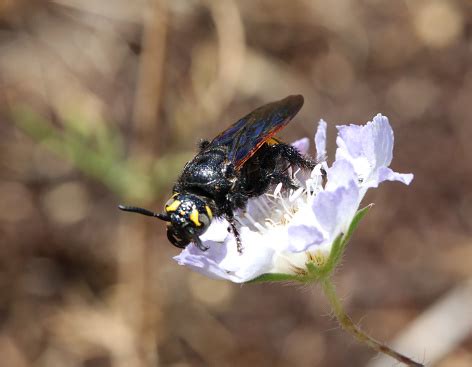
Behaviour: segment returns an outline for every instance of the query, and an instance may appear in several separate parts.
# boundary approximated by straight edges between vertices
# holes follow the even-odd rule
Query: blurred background
[[[356,233],[335,279],[349,314],[373,336],[388,343],[409,336],[407,345],[420,351],[419,359],[441,367],[472,366],[471,311],[472,231],[472,125],[469,118],[472,94],[472,5],[469,1],[313,0],[200,0],[113,0],[0,0],[0,364],[5,367],[238,366],[365,366],[375,355],[338,328],[318,287],[291,287],[278,284],[240,285],[207,279],[178,266],[171,258],[179,252],[167,242],[163,222],[117,211],[117,203],[133,204],[160,211],[184,163],[194,155],[197,141],[212,137],[229,124],[264,103],[298,93],[305,95],[305,106],[281,136],[287,141],[312,135],[320,117],[329,122],[329,140],[333,154],[336,123],[364,123],[380,112],[388,116],[395,132],[394,170],[416,174],[411,187],[389,182],[369,194],[364,203],[376,203]],[[377,358],[377,365],[394,366]]]

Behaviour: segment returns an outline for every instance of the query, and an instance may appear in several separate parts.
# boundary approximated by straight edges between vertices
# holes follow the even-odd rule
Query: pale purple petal
[[[178,255],[172,258],[180,265],[185,265],[193,270],[211,278],[218,279],[226,279],[230,280],[228,273],[221,268],[219,264],[226,254],[226,246],[216,242],[207,243],[205,244],[209,246],[209,250],[204,252],[202,251],[192,244],[190,244]]]
[[[317,155],[317,162],[321,162],[326,161],[327,157],[326,144],[326,136],[327,124],[322,118],[319,122],[317,130],[315,136],[315,144]]]
[[[288,229],[288,245],[287,250],[290,252],[301,252],[305,251],[310,247],[322,244],[325,239],[323,233],[314,226],[314,223],[306,223],[308,224],[291,225]]]
[[[363,128],[362,133],[362,144],[364,153],[372,166],[376,168],[390,165],[392,160],[393,154],[394,134],[387,117],[377,114],[374,118],[372,122],[368,122]]]
[[[367,188],[376,187],[382,182],[387,180],[394,181],[398,181],[408,184],[412,181],[413,176],[397,173],[387,168],[392,160],[393,155],[394,135],[387,117],[377,114],[372,121],[363,126],[353,125],[338,126],[338,131],[336,157],[336,161],[345,159],[351,163],[356,173],[361,180],[364,188],[364,193]]]
[[[351,157],[352,159],[357,158],[363,155],[362,132],[363,126],[350,124],[352,125],[346,125],[336,126],[338,130],[338,135],[336,141],[338,148],[336,152],[336,160],[338,159],[338,154],[343,155],[339,158],[344,158]]]
[[[333,166],[327,170],[327,178],[326,191],[333,191],[342,186],[347,187],[353,182],[357,182],[358,178],[351,163],[345,159],[341,159],[334,162]]]
[[[230,224],[224,219],[215,218],[211,223],[209,227],[206,232],[201,235],[200,238],[205,245],[207,241],[218,242],[223,242],[228,237],[229,233],[228,229]]]
[[[300,154],[305,155],[308,153],[309,147],[309,139],[305,137],[304,138],[294,141],[291,145],[297,149]]]
[[[336,141],[338,147],[336,151],[336,161],[345,160],[349,161],[352,165],[358,177],[363,179],[372,173],[372,166],[364,152],[362,133],[363,126],[355,125],[345,125],[341,126],[337,126],[338,134]]]
[[[288,239],[289,245],[286,250],[296,253],[305,251],[327,244],[331,244],[338,235],[347,230],[358,208],[360,198],[359,189],[355,182],[351,180],[344,186],[337,187],[334,191],[330,192],[327,191],[321,192],[313,199],[311,213],[297,213],[288,229]]]
[[[313,211],[321,228],[329,234],[330,241],[333,241],[341,232],[345,231],[351,222],[358,208],[360,199],[358,186],[355,182],[351,181],[347,187],[342,186],[331,192],[325,191],[318,194],[315,198],[312,205]]]
[[[274,249],[264,242],[260,233],[252,231],[246,227],[242,227],[240,231],[241,240],[243,245],[243,252],[241,255],[237,250],[237,245],[234,236],[230,236],[231,240],[226,242],[227,249],[227,256],[219,263],[220,267],[226,270],[231,280],[238,283],[250,280],[268,271],[273,266],[273,258],[275,253]]]
[[[414,175],[410,173],[406,174],[399,173],[395,172],[389,168],[385,167],[380,167],[378,171],[378,183],[380,183],[384,181],[398,181],[408,185],[410,184],[414,177]]]
[[[181,265],[185,265],[202,274],[212,278],[221,279],[227,279],[237,283],[245,282],[254,278],[270,270],[273,265],[273,258],[275,250],[261,243],[261,234],[251,231],[247,227],[243,227],[240,232],[242,243],[248,245],[244,247],[242,255],[238,252],[236,242],[233,236],[228,236],[227,240],[223,243],[208,241],[204,243],[210,247],[207,251],[201,251],[192,244],[188,245],[179,255],[173,258]]]

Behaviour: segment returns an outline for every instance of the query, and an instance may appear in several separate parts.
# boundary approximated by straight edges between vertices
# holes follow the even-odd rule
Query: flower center
[[[296,189],[284,189],[282,183],[277,184],[272,192],[267,193],[256,198],[250,199],[245,209],[240,211],[235,215],[235,219],[240,226],[245,226],[253,230],[264,234],[269,230],[279,226],[284,226],[289,224],[295,214],[304,206],[309,205],[313,198],[323,189],[322,185],[323,181],[322,164],[319,164],[308,174],[297,169],[293,175],[293,181],[299,187]]]

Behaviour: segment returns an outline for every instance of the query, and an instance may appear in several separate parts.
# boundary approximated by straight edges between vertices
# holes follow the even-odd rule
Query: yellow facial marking
[[[189,217],[192,222],[198,227],[200,227],[202,225],[199,221],[198,218],[198,214],[199,214],[197,209],[193,209]]]
[[[209,206],[205,206],[205,208],[209,218],[210,218],[210,221],[213,217],[213,215],[211,210]]]
[[[172,212],[176,211],[179,206],[180,206],[181,202],[182,201],[177,200],[174,200],[173,202],[165,207],[165,211],[168,212]]]

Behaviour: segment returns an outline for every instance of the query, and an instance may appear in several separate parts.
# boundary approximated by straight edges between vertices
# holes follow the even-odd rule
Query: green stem
[[[424,365],[416,362],[409,358],[395,351],[389,347],[377,341],[368,335],[355,325],[351,318],[346,313],[336,293],[335,288],[330,278],[326,277],[321,280],[322,287],[324,292],[327,297],[337,319],[341,327],[346,331],[350,333],[360,342],[365,344],[376,351],[390,356],[400,362],[408,366],[423,367]]]

